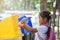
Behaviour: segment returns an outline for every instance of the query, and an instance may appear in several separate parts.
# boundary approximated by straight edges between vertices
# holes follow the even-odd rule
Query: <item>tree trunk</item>
[[[60,0],[56,0],[57,5],[56,5],[59,12],[59,17],[60,15]]]
[[[56,0],[57,6],[56,4],[57,8],[57,9],[59,13],[58,18],[58,35],[57,36],[59,40],[60,33],[59,35],[60,30],[59,32],[59,27],[60,23],[59,25],[60,13],[60,0]]]
[[[24,8],[25,10],[29,10],[30,2],[30,0],[23,0],[25,1]]]
[[[40,0],[40,10],[42,11],[43,10],[47,10],[47,0]]]
[[[0,12],[3,12],[5,9],[4,1],[2,0],[0,0]]]

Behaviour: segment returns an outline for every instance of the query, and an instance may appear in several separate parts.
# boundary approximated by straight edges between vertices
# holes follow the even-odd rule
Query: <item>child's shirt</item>
[[[48,27],[44,25],[39,25],[41,26],[37,27],[37,31],[38,31],[35,36],[35,40],[40,40],[44,39],[42,40],[45,40],[47,35],[46,34],[47,30],[48,32]],[[39,39],[39,36],[42,38]],[[38,32],[39,34],[39,35],[38,37]]]

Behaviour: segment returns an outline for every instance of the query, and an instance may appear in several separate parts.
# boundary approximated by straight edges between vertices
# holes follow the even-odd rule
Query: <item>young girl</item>
[[[49,25],[49,21],[51,18],[50,14],[52,13],[48,12],[50,11],[44,10],[40,12],[38,18],[39,16],[39,25],[40,23],[39,27],[35,28],[30,28],[27,24],[25,20],[23,20],[18,24],[27,30],[32,33],[37,33],[36,38],[35,36],[35,40],[53,40],[55,39],[50,39],[50,30],[51,30]],[[51,36],[52,36],[52,35],[51,34]]]

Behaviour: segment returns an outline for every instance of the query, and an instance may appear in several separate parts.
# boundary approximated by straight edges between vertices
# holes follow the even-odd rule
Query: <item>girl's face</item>
[[[42,17],[39,15],[39,24],[41,25],[47,22],[47,19]]]

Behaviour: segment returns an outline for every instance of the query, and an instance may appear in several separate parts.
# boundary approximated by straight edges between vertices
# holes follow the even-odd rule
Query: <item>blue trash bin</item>
[[[18,21],[19,23],[22,19],[26,20],[27,24],[32,28],[32,26],[31,17],[22,16],[18,18]],[[21,30],[25,37],[26,36],[30,34],[30,32],[29,31],[21,27]]]

